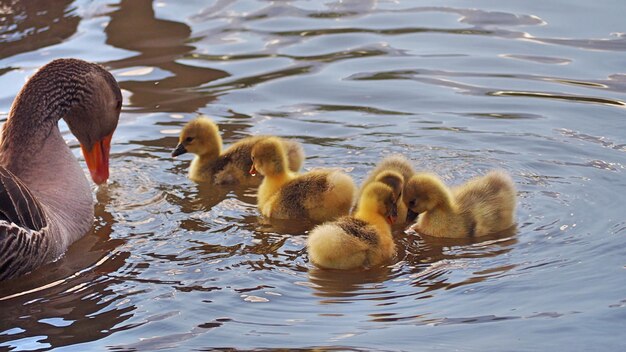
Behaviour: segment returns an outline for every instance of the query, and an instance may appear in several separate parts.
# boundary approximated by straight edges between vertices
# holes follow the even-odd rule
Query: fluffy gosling
[[[342,217],[336,221],[319,225],[310,232],[307,243],[309,259],[317,266],[330,269],[353,269],[380,265],[395,255],[395,247],[391,231],[391,226],[397,217],[397,200],[394,190],[384,183],[375,181],[367,185],[362,192],[358,207],[353,216]]]
[[[282,143],[278,139],[271,137],[257,143],[252,149],[251,157],[253,162],[249,173],[254,175],[258,173],[264,176],[263,181],[259,187],[257,197],[258,208],[265,217],[283,219],[308,219],[318,222],[328,221],[343,215],[347,215],[353,204],[356,188],[351,177],[339,170],[315,170],[298,176],[293,172],[287,169],[287,156]]]
[[[255,136],[247,137],[233,144],[226,150],[222,152],[222,140],[217,125],[210,119],[206,117],[198,117],[185,125],[179,137],[179,142],[176,148],[172,153],[173,157],[189,152],[195,154],[189,170],[189,179],[199,183],[208,182],[219,185],[238,185],[257,186],[263,181],[261,177],[252,177],[248,172],[252,164],[250,154],[253,146],[260,141],[269,138],[265,136]],[[302,146],[297,142],[292,140],[280,139],[287,152],[288,165],[290,170],[296,172],[301,168],[304,160],[304,152]]]
[[[373,170],[369,173],[367,178],[362,184],[359,194],[361,194],[367,185],[375,181],[381,181],[389,185],[394,188],[394,192],[399,192],[398,195],[404,194],[404,188],[407,182],[415,173],[414,169],[406,158],[401,155],[391,155],[380,161]],[[415,220],[416,214],[410,211],[407,206],[402,200],[398,204],[398,224],[404,224],[409,223]],[[398,174],[391,174],[388,172],[394,172]],[[399,174],[400,178],[396,175]]]
[[[462,185],[450,189],[434,174],[423,173],[417,174],[410,179],[405,187],[404,200],[411,210],[419,214],[418,221],[412,228],[421,234],[437,237],[447,237],[456,238],[474,236],[478,237],[506,230],[514,225],[514,216],[516,205],[516,193],[514,184],[510,176],[503,171],[492,171],[484,176],[474,178]]]

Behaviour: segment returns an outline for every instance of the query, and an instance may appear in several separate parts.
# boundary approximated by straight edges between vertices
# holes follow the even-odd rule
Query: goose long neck
[[[83,171],[59,131],[58,120],[64,117],[83,102],[86,96],[90,93],[84,81],[89,71],[80,72],[80,68],[49,65],[45,73],[43,69],[36,73],[21,90],[14,102],[0,134],[0,164],[17,176],[25,183],[33,194],[47,210],[46,214],[55,219],[54,223],[59,225],[58,233],[68,233],[59,237],[58,241],[75,241],[70,234],[83,234],[91,227],[93,220],[93,200],[90,187]]]
[[[65,248],[89,230],[93,224],[94,208],[94,203],[90,185],[86,176],[76,158],[65,142],[58,128],[55,126],[44,141],[39,155],[33,157],[18,175],[44,207],[48,210],[46,213],[58,227],[58,233],[63,234],[56,240],[65,244],[58,248]]]
[[[11,107],[8,118],[3,127],[0,139],[0,163],[17,175],[34,154],[45,153],[42,147],[47,138],[54,129],[58,129],[58,121],[69,114],[73,108],[80,105],[92,96],[90,85],[86,82],[91,71],[90,67],[82,65],[72,65],[63,61],[55,61],[33,75],[18,94]]]

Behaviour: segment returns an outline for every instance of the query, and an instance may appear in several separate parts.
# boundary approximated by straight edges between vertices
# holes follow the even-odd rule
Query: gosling
[[[391,226],[397,217],[397,206],[394,189],[384,183],[375,181],[368,184],[362,192],[358,207],[353,216],[342,217],[336,221],[319,225],[310,232],[307,244],[309,259],[318,267],[330,269],[355,269],[359,268],[377,266],[391,259],[395,253],[395,247],[391,231]]]
[[[233,144],[226,150],[222,152],[222,140],[217,125],[209,118],[202,116],[191,121],[184,126],[179,137],[179,142],[176,148],[172,153],[173,158],[188,152],[195,154],[189,169],[189,177],[193,182],[203,183],[207,182],[218,185],[232,185],[259,186],[263,177],[252,177],[248,172],[252,164],[250,154],[253,146],[260,141],[265,140],[269,136],[253,136],[244,138]],[[297,172],[301,167],[304,160],[304,152],[302,146],[296,141],[284,139],[279,139],[287,151],[288,166],[291,171]]]
[[[354,202],[356,188],[351,177],[338,170],[315,170],[304,174],[298,175],[287,169],[287,154],[284,149],[284,145],[279,139],[272,137],[258,142],[251,150],[252,165],[250,171],[251,175],[262,174],[264,178],[258,190],[257,199],[258,207],[261,213],[268,218],[287,219],[308,219],[317,222],[322,222],[334,219],[348,214]]]
[[[393,188],[398,197],[403,193],[406,183],[415,173],[414,169],[406,158],[401,155],[391,155],[381,160],[371,172],[361,186],[360,195],[367,185],[375,181],[380,181],[389,185]],[[417,215],[410,211],[407,206],[403,201],[398,201],[398,224],[404,224],[412,222],[416,219]],[[394,172],[398,174],[391,174],[388,172]]]
[[[486,176],[474,178],[460,186],[450,189],[434,174],[423,173],[417,174],[410,179],[405,187],[404,200],[411,210],[419,214],[418,221],[412,228],[419,233],[428,236],[457,238],[488,235],[506,230],[514,226],[514,216],[516,205],[516,193],[514,184],[510,176],[503,171],[490,171]]]

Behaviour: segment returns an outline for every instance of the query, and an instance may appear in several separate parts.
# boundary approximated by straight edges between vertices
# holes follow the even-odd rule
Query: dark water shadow
[[[115,11],[110,13],[111,19],[105,30],[107,37],[106,43],[115,47],[140,53],[124,59],[106,62],[105,65],[114,69],[145,66],[159,68],[172,74],[164,79],[148,80],[121,80],[120,86],[133,93],[130,99],[130,106],[135,107],[134,112],[164,111],[169,112],[195,112],[216,98],[210,94],[193,90],[208,82],[229,76],[225,71],[199,67],[179,63],[178,60],[186,59],[191,60],[194,46],[188,44],[191,40],[191,28],[184,23],[156,18],[151,0],[122,0]]]
[[[388,291],[367,288],[373,285],[383,283],[390,279],[392,275],[390,268],[386,266],[377,267],[366,270],[333,270],[316,268],[310,263],[311,267],[308,272],[308,278],[311,285],[315,290],[314,295],[321,298],[320,303],[324,304],[345,303],[356,300],[363,296],[369,296],[370,299],[376,299],[387,293],[392,293]]]
[[[431,291],[447,289],[483,281],[494,275],[514,269],[516,265],[509,265],[483,272],[478,272],[460,282],[450,281],[448,274],[452,271],[463,267],[463,261],[481,258],[491,258],[503,255],[512,250],[517,242],[515,235],[517,229],[513,227],[505,231],[495,234],[478,238],[467,238],[457,239],[429,237],[394,229],[394,234],[397,251],[395,258],[386,265],[365,270],[328,270],[315,267],[309,262],[309,280],[315,291],[315,295],[327,298],[321,303],[342,303],[356,299],[360,296],[370,296],[369,299],[397,299],[394,289],[382,289],[372,294],[371,289],[363,288],[375,283],[383,284],[397,278],[411,278],[411,285],[417,289],[403,295],[426,298],[432,295]]]
[[[494,258],[505,255],[514,249],[518,241],[516,235],[518,227],[514,226],[502,232],[476,238],[463,238],[459,239],[430,237],[409,232],[406,237],[399,242],[399,246],[408,270],[406,273],[411,277],[411,285],[419,289],[419,296],[426,297],[432,295],[432,291],[441,290],[448,290],[465,285],[469,285],[484,281],[494,276],[501,275],[516,268],[516,264],[511,263],[482,270],[471,272],[460,281],[453,281],[447,274],[458,269],[467,270],[470,262],[481,259]]]
[[[110,237],[116,221],[111,213],[105,209],[110,199],[105,186],[97,191],[96,222],[92,231],[70,246],[64,256],[57,261],[46,265],[23,277],[3,282],[0,291],[0,331],[21,330],[15,334],[0,336],[0,343],[35,337],[40,346],[58,347],[96,340],[117,332],[128,329],[137,325],[123,325],[124,321],[132,317],[135,306],[126,304],[114,305],[132,294],[115,291],[112,287],[118,280],[109,274],[123,270],[131,253],[117,250],[126,241]]]
[[[507,97],[517,97],[547,99],[581,103],[588,103],[621,107],[626,106],[626,102],[619,99],[565,93],[550,91],[528,91],[502,90],[492,87],[488,87],[464,83],[451,79],[454,78],[488,78],[494,80],[511,79],[555,83],[570,86],[577,86],[595,90],[599,93],[604,93],[607,87],[619,92],[623,89],[622,78],[615,75],[606,80],[581,80],[568,78],[527,74],[483,73],[462,72],[423,69],[397,70],[379,72],[368,72],[355,74],[347,78],[351,80],[409,80],[425,84],[456,89],[463,94],[482,96]]]
[[[42,48],[61,43],[75,33],[81,18],[75,12],[75,7],[70,5],[75,1],[69,0],[55,1],[52,7],[50,1],[44,0],[30,0],[26,1],[2,0],[0,4],[2,11],[0,18],[0,59],[27,52],[32,52]]]

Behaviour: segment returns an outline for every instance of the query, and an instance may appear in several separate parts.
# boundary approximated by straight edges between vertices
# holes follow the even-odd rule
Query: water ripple
[[[623,298],[623,234],[626,229],[620,195],[626,190],[623,124],[626,77],[617,53],[626,50],[624,34],[617,34],[622,6],[594,7],[577,0],[569,5],[520,3],[463,6],[417,6],[406,2],[345,0],[280,2],[221,0],[212,3],[139,0],[93,3],[63,1],[52,10],[47,2],[38,0],[1,5],[0,124],[6,121],[11,102],[28,76],[51,58],[75,56],[102,63],[117,77],[124,94],[123,112],[113,141],[110,184],[93,188],[97,200],[94,230],[75,243],[60,260],[0,288],[0,349],[80,348],[99,350],[166,349],[411,350],[417,340],[424,349],[483,351],[499,345],[511,350],[545,350],[569,348],[618,350],[620,346]],[[306,170],[318,167],[341,167],[359,183],[384,155],[403,153],[417,169],[435,172],[453,186],[496,167],[510,171],[518,189],[517,229],[477,239],[438,239],[393,229],[398,254],[388,264],[368,270],[346,271],[318,270],[306,254],[306,237],[313,224],[305,221],[271,221],[257,214],[255,189],[197,185],[186,178],[191,156],[170,157],[182,125],[200,113],[216,120],[226,145],[251,134],[274,134],[298,139],[307,151]],[[78,143],[62,122],[62,133],[78,157]],[[598,328],[591,334],[579,328],[591,324]]]

